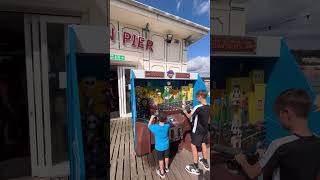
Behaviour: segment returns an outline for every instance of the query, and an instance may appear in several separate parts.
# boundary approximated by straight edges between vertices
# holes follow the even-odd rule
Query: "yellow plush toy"
[[[105,113],[107,112],[106,95],[106,89],[107,85],[106,85],[105,81],[100,81],[95,79],[97,78],[93,77],[89,77],[89,76],[82,79],[79,86],[80,102],[80,106],[81,112],[85,112],[88,107],[90,103],[92,108],[94,112],[98,114]]]
[[[163,101],[160,90],[157,89],[156,92],[154,99],[154,102],[157,104],[162,104],[163,102]]]

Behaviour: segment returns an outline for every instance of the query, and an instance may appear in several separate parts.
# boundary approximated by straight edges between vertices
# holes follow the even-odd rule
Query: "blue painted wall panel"
[[[282,91],[292,88],[296,88],[305,89],[314,100],[315,94],[312,88],[308,82],[296,61],[294,57],[291,53],[284,41],[281,41],[281,54],[279,58],[271,72],[267,86],[266,93],[265,116],[267,123],[267,135],[266,133],[267,143],[269,143],[275,139],[283,136],[288,135],[288,132],[282,128],[276,115],[273,111],[273,105],[276,98]],[[310,127],[314,132],[319,133],[320,131],[320,113],[311,112],[309,120],[310,124]]]

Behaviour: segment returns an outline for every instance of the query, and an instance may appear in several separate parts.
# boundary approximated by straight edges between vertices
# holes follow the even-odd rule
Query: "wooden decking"
[[[133,141],[133,131],[131,121],[128,117],[124,119],[117,119],[111,121],[110,133],[110,162],[111,160],[110,179],[113,180],[158,180],[162,179],[156,174],[156,169],[158,165],[156,158],[155,151],[151,154],[141,157],[135,156]],[[210,175],[208,171],[201,169],[201,175],[199,176],[192,175],[186,172],[185,167],[188,164],[192,162],[192,158],[191,153],[185,150],[180,151],[170,160],[170,172],[166,174],[166,180],[208,180]]]

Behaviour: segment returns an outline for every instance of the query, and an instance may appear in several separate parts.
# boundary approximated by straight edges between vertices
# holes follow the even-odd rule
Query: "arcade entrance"
[[[131,117],[131,98],[130,94],[131,90],[130,82],[131,70],[134,67],[118,66],[112,65],[110,69],[111,71],[111,77],[110,81],[112,88],[111,93],[112,91],[111,98],[111,118],[124,117]]]

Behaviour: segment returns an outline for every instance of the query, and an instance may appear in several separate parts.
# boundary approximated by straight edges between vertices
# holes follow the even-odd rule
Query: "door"
[[[135,68],[131,67],[124,67],[118,66],[118,78],[119,90],[118,88],[119,94],[120,113],[120,117],[131,117],[131,98],[130,94],[131,90],[131,83],[130,79],[131,75],[131,70]]]
[[[66,71],[67,39],[67,24],[80,24],[80,18],[61,17],[34,15],[25,15],[25,37],[26,59],[26,72],[28,87],[28,98],[29,120],[32,176],[46,177],[65,176],[69,175],[69,168],[67,144],[67,135],[66,86]]]

